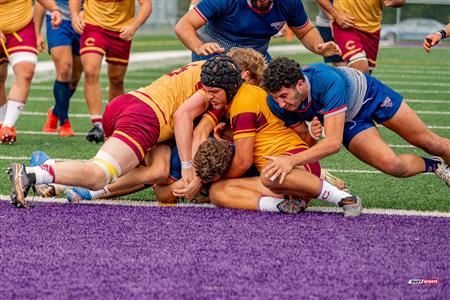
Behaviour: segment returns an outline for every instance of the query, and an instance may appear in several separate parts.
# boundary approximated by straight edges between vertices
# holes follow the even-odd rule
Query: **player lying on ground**
[[[263,85],[272,97],[267,98],[273,112],[291,127],[317,116],[322,120],[326,136],[312,148],[292,156],[272,156],[267,158],[272,161],[263,170],[263,183],[273,191],[279,192],[285,181],[296,166],[316,161],[338,152],[342,144],[357,158],[385,173],[397,177],[409,177],[420,173],[433,172],[450,186],[450,140],[433,133],[407,104],[400,95],[373,77],[351,68],[345,67],[334,68],[321,63],[308,65],[302,67],[295,61],[288,58],[278,58],[269,64],[264,73]],[[437,157],[423,157],[413,154],[396,154],[382,138],[374,122],[381,124],[394,132],[411,144]]]
[[[229,114],[227,118],[232,127],[236,151],[230,167],[224,175],[223,179],[239,178],[254,164],[259,171],[265,166],[266,162],[265,156],[292,155],[306,151],[310,147],[296,132],[285,126],[283,122],[270,111],[266,100],[267,94],[259,87],[239,82],[238,88],[234,87],[234,97],[229,97],[229,89],[228,82],[232,76],[238,77],[239,73],[233,70],[238,68],[229,57],[222,55],[207,61],[202,67],[202,75],[201,79],[208,96],[208,100],[216,107],[228,106],[227,110]],[[361,212],[361,200],[357,197],[343,191],[320,179],[320,164],[316,161],[307,163],[295,169],[286,181],[285,189],[277,191],[276,194],[287,194],[304,199],[316,198],[342,207],[346,216],[358,216]],[[210,196],[212,202],[220,206],[231,208],[250,209],[257,209],[258,196],[249,200],[238,201],[231,197],[218,198],[227,190],[220,189],[217,198],[213,196],[214,187],[212,187]],[[201,180],[198,176],[190,177],[190,172],[183,172],[182,176],[186,183],[185,187],[174,191],[175,195],[190,199],[198,190]],[[182,171],[196,172],[190,161],[190,148],[179,148],[180,156],[182,162],[189,158]],[[264,200],[268,206],[276,207],[282,199],[273,197]],[[175,131],[177,142],[179,142],[177,131]]]

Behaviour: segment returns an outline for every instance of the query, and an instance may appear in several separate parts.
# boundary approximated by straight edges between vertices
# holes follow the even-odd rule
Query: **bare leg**
[[[33,76],[34,76],[35,64],[28,62],[21,62],[14,65],[13,68],[15,75],[15,80],[12,85],[7,99],[12,99],[19,102],[25,103],[28,96],[31,83]]]
[[[7,100],[6,95],[6,88],[7,70],[8,64],[5,62],[1,63],[0,64],[0,106],[5,105]],[[0,119],[0,123],[2,123],[2,121],[4,120]]]
[[[84,92],[89,114],[92,115],[101,115],[102,109],[102,94],[101,90],[100,81],[99,82],[101,68],[102,56],[98,54],[90,53],[81,56],[81,61],[85,75],[85,88]]]
[[[126,73],[127,67],[127,65],[111,64],[110,62],[108,65],[108,77],[109,81],[108,100],[110,101],[116,97],[124,93],[124,78]]]
[[[71,88],[72,90],[76,89],[76,88],[81,77],[82,71],[83,71],[81,63],[81,60],[79,55],[73,55],[72,58],[73,59],[72,64],[72,69],[71,84]]]

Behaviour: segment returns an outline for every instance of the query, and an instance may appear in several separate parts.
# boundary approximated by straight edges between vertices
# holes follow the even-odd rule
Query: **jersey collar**
[[[312,102],[311,93],[311,86],[308,78],[305,74],[305,84],[307,85],[308,91],[307,101],[303,101],[299,106],[297,110],[294,111],[298,112],[305,112],[310,106]]]

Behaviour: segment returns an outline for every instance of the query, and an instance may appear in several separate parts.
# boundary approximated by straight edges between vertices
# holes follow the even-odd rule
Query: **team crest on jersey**
[[[392,103],[391,99],[388,97],[387,96],[380,106],[381,107],[392,107],[393,104]]]
[[[85,45],[88,46],[94,46],[96,40],[94,39],[96,38],[90,37],[85,40]]]
[[[270,24],[271,26],[272,27],[276,29],[278,31],[280,31],[286,23],[287,22],[284,21],[280,22],[275,22]]]

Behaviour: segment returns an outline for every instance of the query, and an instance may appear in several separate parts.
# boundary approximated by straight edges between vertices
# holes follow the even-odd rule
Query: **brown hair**
[[[239,66],[242,71],[249,71],[252,79],[254,79],[258,86],[260,85],[262,80],[264,70],[266,66],[265,60],[262,54],[251,48],[244,48],[232,47],[226,54],[231,57]]]
[[[232,145],[226,141],[216,140],[205,140],[199,147],[194,157],[193,164],[195,168],[197,175],[205,182],[210,182],[222,176],[231,164],[232,159],[234,154],[233,153]]]

